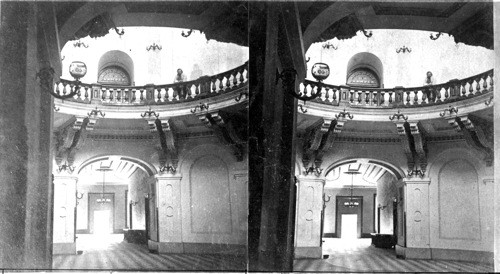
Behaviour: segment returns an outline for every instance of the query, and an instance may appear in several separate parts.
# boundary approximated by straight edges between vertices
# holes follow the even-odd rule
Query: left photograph
[[[18,2],[0,2],[0,70],[0,94],[6,100],[0,100],[0,196],[0,269],[67,270],[245,271],[247,267],[248,157],[247,139],[248,115],[248,10],[246,2],[229,1],[183,2]]]

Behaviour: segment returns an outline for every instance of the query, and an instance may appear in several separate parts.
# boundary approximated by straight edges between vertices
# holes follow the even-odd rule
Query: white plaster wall
[[[452,79],[461,79],[484,72],[494,67],[494,51],[480,47],[468,46],[461,43],[457,46],[454,42],[453,37],[445,34],[438,39],[434,41],[429,38],[431,32],[408,30],[372,30],[373,36],[368,39],[360,32],[354,38],[339,41],[335,39],[329,41],[339,48],[337,50],[321,48],[324,43],[315,43],[307,50],[306,58],[311,58],[308,64],[309,70],[315,62],[323,62],[328,64],[331,70],[330,75],[324,82],[329,84],[342,85],[346,83],[347,65],[350,58],[358,52],[369,52],[375,54],[382,62],[384,69],[384,87],[391,88],[397,86],[414,87],[423,85],[427,71],[432,71],[435,83],[444,83]],[[411,48],[411,53],[396,53],[396,49],[404,46]],[[308,70],[307,79],[314,79]]]
[[[245,244],[247,233],[247,214],[248,208],[247,197],[247,189],[248,175],[246,160],[238,163],[227,146],[222,145],[215,140],[210,141],[206,139],[191,140],[183,144],[180,161],[181,189],[182,235],[182,242],[226,244]],[[192,167],[204,169],[193,172]]]
[[[194,80],[203,75],[212,75],[226,71],[239,66],[246,62],[249,57],[248,48],[228,43],[223,43],[212,40],[207,41],[204,34],[194,31],[187,39],[181,36],[182,29],[157,27],[124,27],[125,33],[121,38],[112,30],[106,36],[95,39],[87,37],[80,40],[90,46],[86,48],[73,46],[74,41],[67,42],[61,52],[63,67],[63,73],[61,78],[71,80],[73,79],[68,71],[69,64],[74,61],[83,61],[87,66],[88,70],[87,75],[80,80],[85,83],[97,83],[98,63],[103,54],[112,50],[118,50],[127,54],[132,58],[134,65],[134,75],[135,85],[139,86],[149,84],[164,84],[173,83],[177,68],[182,68],[188,80]],[[162,45],[161,51],[149,51],[145,49],[153,43]]]
[[[431,182],[429,186],[430,221],[430,248],[459,249],[485,251],[493,251],[494,216],[493,205],[494,198],[493,171],[493,167],[486,167],[481,155],[464,147],[455,147],[436,154],[432,153],[429,175]]]
[[[385,206],[385,208],[380,210],[380,234],[394,234],[393,219],[393,198],[398,197],[396,181],[395,177],[386,173],[377,183],[377,200],[375,210],[377,210],[378,205]]]

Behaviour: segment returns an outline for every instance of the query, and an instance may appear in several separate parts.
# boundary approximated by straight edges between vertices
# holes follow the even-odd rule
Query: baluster
[[[473,92],[474,92],[473,86],[474,80],[471,80],[468,82],[469,86],[469,96],[468,94],[469,98],[471,96],[473,96]]]
[[[365,100],[365,105],[369,105],[369,102],[371,98],[369,97],[371,97],[371,93],[369,91],[365,91],[364,94],[365,98],[364,102]]]
[[[493,75],[492,73],[489,75],[490,79],[490,85],[489,90],[490,92],[493,91],[494,82],[493,79]]]
[[[336,105],[336,97],[337,99],[336,94],[337,90],[336,89],[332,89],[332,103],[335,103]]]
[[[171,101],[175,98],[174,97],[173,95],[175,91],[175,89],[167,87],[165,87],[165,98],[166,102]],[[172,93],[170,93],[170,90],[172,90]]]
[[[350,90],[349,91],[350,96],[349,101],[352,105],[354,101],[354,91]]]
[[[121,95],[121,89],[118,88],[116,91],[117,95],[116,98],[117,103],[121,103],[122,96]]]
[[[391,105],[393,101],[392,97],[394,93],[393,91],[389,91],[389,105]]]
[[[157,94],[157,98],[156,102],[159,103],[161,103],[161,89],[155,88],[155,90]]]
[[[487,74],[485,77],[484,75],[483,82],[483,88],[482,93],[488,92],[487,86],[488,88],[487,81],[487,76],[488,78]]]
[[[81,87],[80,85],[76,91],[76,100],[78,101],[82,101],[81,94]]]
[[[213,78],[211,80],[212,92],[216,92],[216,83],[217,79]]]
[[[466,96],[467,90],[466,92],[465,86],[467,85],[467,81],[466,83],[461,84],[461,95],[462,97],[466,97]]]
[[[473,95],[479,95],[481,93],[480,88],[480,84],[481,78],[477,78],[479,79],[476,79],[476,84],[477,82],[476,87],[476,93]]]
[[[418,96],[418,90],[414,90],[413,93],[414,91],[414,101],[413,99],[414,103],[412,104],[417,105],[418,105],[418,99],[419,101]]]
[[[445,97],[444,101],[446,101],[448,99],[450,94],[449,95],[449,90],[453,87],[445,87],[445,92],[444,97]]]
[[[236,86],[238,81],[237,78],[238,72],[235,72],[233,76],[233,87],[234,87]],[[243,72],[244,71],[239,72],[242,74]]]
[[[406,105],[410,105],[410,95],[411,91],[406,91],[407,96],[406,97]]]
[[[199,88],[202,84],[203,83],[198,83],[196,84],[195,85],[195,96],[198,96],[200,93],[200,88]]]
[[[136,99],[136,95],[137,89],[132,89],[131,91],[131,95],[130,102],[131,104],[135,103],[137,98]]]
[[[91,88],[87,86],[86,88],[85,86],[85,92],[84,97],[85,97],[84,101],[87,102],[89,102],[89,88]]]
[[[112,88],[109,89],[110,93],[110,98],[109,96],[110,102],[115,102],[114,100],[115,94],[115,90]]]
[[[220,76],[222,77],[219,79],[219,92],[222,92],[223,90],[223,84],[224,76]]]
[[[65,85],[65,88],[63,90],[63,95],[66,95],[68,87],[69,87],[70,90],[74,89],[73,88],[73,84],[70,83],[70,84]]]
[[[327,87],[325,87],[325,97],[324,101],[329,102],[329,95],[330,89]]]
[[[381,91],[379,95],[378,106],[382,106],[385,105],[385,91]]]
[[[227,75],[229,76],[226,76],[226,91],[230,89],[231,83],[230,79],[231,75]]]
[[[141,104],[144,100],[144,96],[143,92],[144,94],[144,89],[141,89],[139,90],[140,94],[139,101]]]
[[[108,91],[104,88],[101,88],[101,100],[104,102],[106,98],[106,91]]]
[[[438,87],[440,88],[437,88],[436,93],[436,103],[439,102],[441,102],[441,93],[442,87]]]
[[[357,98],[358,104],[361,104],[361,96],[362,98],[361,93],[363,92],[359,91],[358,90]]]
[[[177,86],[173,86],[172,88],[173,92],[172,95],[172,99],[170,100],[174,100],[174,97],[175,99],[178,95],[178,90]]]

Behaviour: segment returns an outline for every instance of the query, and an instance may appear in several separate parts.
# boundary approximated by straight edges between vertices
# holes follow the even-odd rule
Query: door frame
[[[340,200],[344,200],[351,197],[349,194],[349,196],[341,195],[337,195],[336,197],[335,218],[335,233],[337,238],[341,238],[341,214],[339,208],[340,208],[339,203]],[[360,202],[360,204],[357,210],[358,229],[357,234],[358,238],[362,238],[363,220],[363,196],[351,196]]]
[[[90,224],[90,219],[93,218],[93,212],[91,212],[91,197],[96,197],[93,195],[101,195],[104,193],[100,192],[89,192],[87,196],[88,196],[87,221],[87,226],[88,232],[89,234],[93,234],[93,229]],[[112,201],[111,206],[112,204],[112,210],[111,219],[112,219],[111,223],[112,233],[116,232],[115,231],[115,193],[111,192],[104,192],[105,195],[111,195],[112,197]]]

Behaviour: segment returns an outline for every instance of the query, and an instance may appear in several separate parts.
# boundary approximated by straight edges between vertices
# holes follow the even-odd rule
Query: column
[[[405,258],[412,259],[431,259],[430,242],[430,233],[429,202],[429,190],[430,178],[405,178],[403,181],[405,189],[405,196],[402,202],[405,204],[406,220],[406,247],[396,246],[396,254]]]
[[[154,176],[156,180],[155,184],[157,216],[158,224],[157,230],[158,232],[158,237],[157,241],[149,240],[148,244],[150,251],[154,251],[160,253],[180,253],[184,252],[182,240],[181,203],[181,190],[180,185],[182,176],[178,174],[159,174]],[[155,214],[151,208],[151,214]]]
[[[321,230],[321,212],[323,208],[323,193],[325,180],[313,177],[302,176],[298,177],[297,201],[296,222],[297,224],[296,229],[295,254],[295,258],[322,258],[322,250],[321,243],[322,239]]]
[[[40,89],[39,80],[35,76],[42,66],[41,61],[46,60],[41,54],[40,44],[48,44],[50,48],[57,40],[44,40],[55,29],[56,23],[52,24],[52,28],[42,23],[41,18],[49,20],[56,17],[52,13],[43,11],[39,7],[49,3],[19,2],[1,2],[1,15],[0,38],[0,72],[2,76],[0,80],[0,158],[0,177],[2,181],[0,187],[0,268],[48,269],[52,268],[52,233],[51,172],[52,159],[50,149],[53,106],[51,96]]]
[[[76,254],[75,228],[76,222],[76,195],[77,177],[68,175],[54,175],[54,206],[53,229],[53,254]]]

